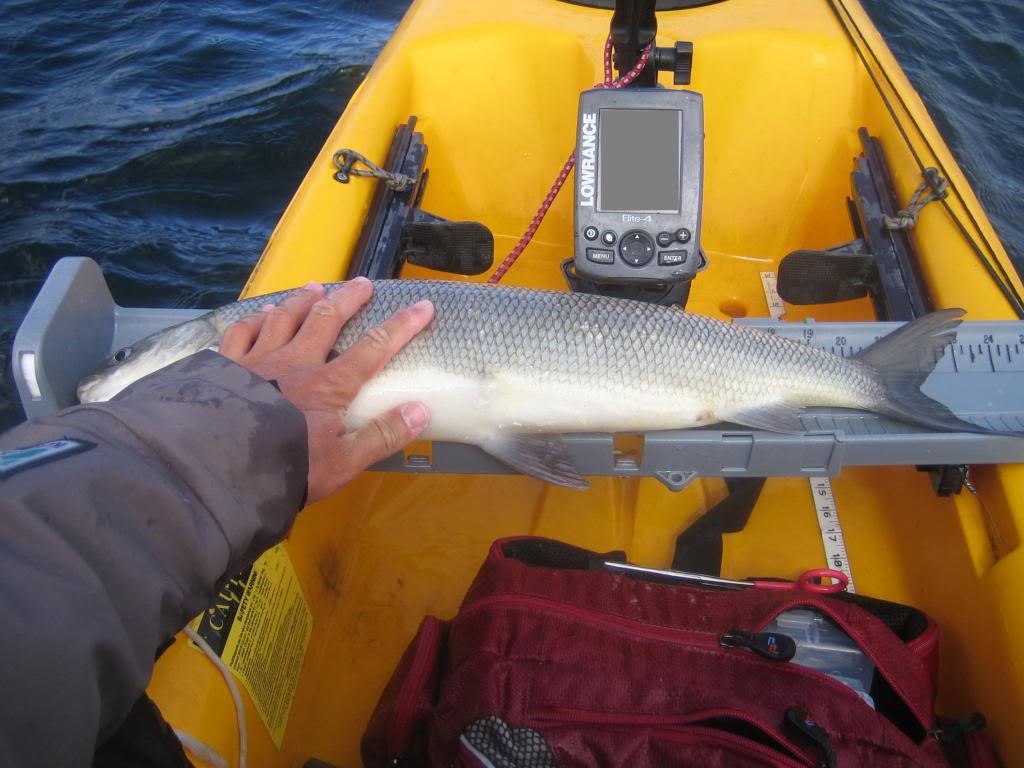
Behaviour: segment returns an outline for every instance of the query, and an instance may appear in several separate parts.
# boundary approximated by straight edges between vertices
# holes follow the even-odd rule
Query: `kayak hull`
[[[710,265],[694,282],[687,310],[726,319],[769,313],[759,277],[792,250],[829,247],[853,238],[845,203],[861,125],[880,138],[901,202],[922,182],[910,147],[951,182],[950,206],[1003,267],[1013,270],[998,238],[919,99],[863,10],[855,2],[731,0],[700,8],[659,14],[659,45],[691,39],[696,48],[692,89],[704,94],[706,146],[702,237]],[[256,765],[296,765],[313,756],[336,764],[357,765],[359,739],[383,686],[424,615],[452,616],[493,539],[525,534],[551,537],[599,551],[624,549],[633,562],[658,568],[670,564],[676,537],[728,493],[721,478],[698,479],[676,494],[654,480],[595,477],[586,493],[552,487],[527,477],[366,473],[337,495],[302,512],[284,546],[312,617],[312,633],[295,666],[297,678],[283,728],[276,740],[247,692],[250,761]],[[601,80],[601,55],[610,13],[547,0],[489,3],[472,0],[421,0],[413,5],[334,129],[283,216],[244,291],[248,296],[343,277],[369,206],[374,184],[361,178],[344,185],[333,180],[333,152],[348,146],[379,162],[385,157],[396,126],[414,115],[429,147],[430,180],[422,206],[450,220],[479,220],[494,232],[496,259],[504,257],[524,230],[573,146],[578,93]],[[943,630],[938,709],[953,716],[983,710],[1006,764],[1024,764],[1024,738],[1014,726],[1024,715],[1024,603],[1016,594],[1024,578],[1024,467],[971,467],[976,494],[936,497],[927,474],[908,468],[850,468],[832,480],[858,592],[917,606],[935,617]],[[724,536],[722,576],[769,575],[790,578],[826,562],[807,478],[769,478],[744,530]],[[232,762],[238,757],[234,708],[217,670],[181,637],[160,659],[150,690],[169,722],[203,740]],[[913,236],[935,306],[963,306],[971,319],[1010,319],[1008,306],[941,206],[926,207]],[[505,283],[563,290],[559,263],[572,252],[572,194],[565,189]],[[786,320],[872,320],[871,304],[865,301],[788,309]],[[636,440],[622,436],[615,445],[624,452],[639,450]],[[907,144],[880,94],[884,92],[911,143]],[[436,273],[408,266],[403,277],[436,277]],[[429,455],[429,443],[408,450]]]

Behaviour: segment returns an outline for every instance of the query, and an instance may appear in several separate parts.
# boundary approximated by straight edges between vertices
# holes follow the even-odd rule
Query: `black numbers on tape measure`
[[[804,338],[808,340],[812,339],[814,336],[814,330],[811,328],[804,328],[802,332]]]
[[[847,338],[844,336],[835,336],[835,344],[839,346],[845,346],[847,343]]]
[[[993,336],[990,334],[985,334],[983,337],[983,343],[988,344],[992,344],[994,341]]]

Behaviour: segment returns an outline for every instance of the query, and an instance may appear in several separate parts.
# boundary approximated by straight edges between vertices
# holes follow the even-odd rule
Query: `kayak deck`
[[[901,201],[920,184],[920,172],[868,73],[889,75],[883,87],[924,163],[939,166],[952,187],[949,204],[996,260],[1012,269],[986,217],[914,92],[859,6],[818,1],[731,0],[702,8],[659,14],[659,45],[682,39],[696,43],[692,89],[704,93],[706,128],[703,240],[710,266],[694,282],[687,310],[719,317],[767,317],[760,277],[791,250],[828,247],[852,237],[845,201],[861,125],[882,140]],[[333,497],[302,512],[285,546],[314,623],[279,747],[246,695],[252,764],[294,766],[313,756],[337,764],[358,764],[358,742],[382,688],[424,615],[451,616],[493,539],[520,534],[547,536],[599,551],[623,549],[635,563],[656,567],[669,565],[677,536],[728,493],[722,478],[700,478],[675,494],[653,479],[596,478],[586,493],[551,487],[522,476],[367,473]],[[275,231],[245,290],[250,295],[343,276],[373,191],[371,181],[334,182],[332,154],[345,146],[382,161],[396,126],[414,114],[430,148],[425,208],[450,220],[480,220],[493,231],[498,259],[512,248],[573,146],[577,93],[601,79],[601,53],[610,13],[546,0],[483,4],[472,0],[422,0],[413,6],[338,123]],[[1024,657],[1015,638],[1024,635],[1024,606],[1017,595],[1024,573],[1020,531],[1024,518],[1024,469],[1019,465],[973,465],[974,494],[938,498],[927,475],[909,467],[847,467],[832,483],[858,592],[917,606],[932,615],[942,627],[939,711],[955,716],[982,710],[1007,764],[1024,763],[1024,740],[1014,725],[1024,717]],[[744,530],[724,536],[722,576],[794,576],[825,564],[822,541],[807,478],[768,479]],[[150,691],[170,722],[209,743],[233,762],[236,756],[235,714],[222,680],[209,662],[181,639],[161,657]],[[913,234],[935,306],[963,306],[971,319],[1010,320],[1009,307],[942,208],[926,207]],[[572,195],[563,190],[533,241],[505,279],[508,284],[564,289],[558,263],[571,253]],[[868,300],[787,310],[786,320],[873,321]],[[409,267],[405,277],[437,277],[436,273]],[[854,43],[877,55],[862,60]]]

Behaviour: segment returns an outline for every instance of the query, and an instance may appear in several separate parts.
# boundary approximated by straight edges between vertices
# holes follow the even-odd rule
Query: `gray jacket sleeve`
[[[305,499],[308,462],[305,418],[270,384],[213,352],[202,352],[134,384],[110,403],[82,406],[22,425],[0,437],[2,451],[67,438],[95,444],[80,452],[16,472],[0,482],[0,765],[88,765],[95,747],[118,726],[148,682],[157,650],[212,600],[217,583],[237,572],[284,536]]]

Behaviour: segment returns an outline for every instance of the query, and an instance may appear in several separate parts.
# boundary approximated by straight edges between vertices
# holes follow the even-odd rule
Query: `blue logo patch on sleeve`
[[[0,479],[6,479],[20,471],[41,465],[83,452],[95,447],[95,443],[86,441],[66,438],[21,448],[0,451]]]

